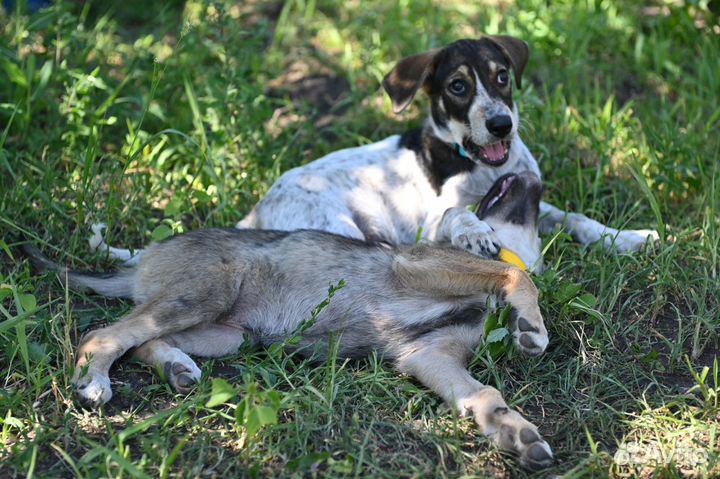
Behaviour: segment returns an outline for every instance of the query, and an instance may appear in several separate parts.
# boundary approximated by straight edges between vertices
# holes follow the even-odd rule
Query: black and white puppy
[[[513,102],[511,72],[518,87],[529,56],[528,43],[510,36],[485,36],[476,40],[459,40],[447,46],[402,59],[384,79],[383,86],[389,95],[396,113],[403,112],[421,88],[430,97],[430,114],[422,127],[369,145],[336,151],[306,165],[287,171],[275,183],[266,195],[236,227],[280,230],[317,229],[350,237],[398,245],[414,243],[420,230],[425,239],[435,242],[445,242],[480,255],[496,254],[502,243],[491,227],[466,208],[482,198],[498,178],[506,174],[529,171],[541,176],[538,164],[518,134],[519,120],[517,105]],[[615,230],[579,214],[569,214],[542,202],[540,229],[546,232],[562,222],[572,235],[585,244],[603,239],[606,246],[614,246],[620,251],[638,250],[650,239],[657,239],[657,233],[649,230]],[[132,257],[128,250],[109,248],[111,256],[127,260]],[[107,247],[97,233],[90,245]]]

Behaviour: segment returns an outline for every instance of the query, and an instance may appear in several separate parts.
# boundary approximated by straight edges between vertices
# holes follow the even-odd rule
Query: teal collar
[[[467,159],[473,160],[472,158],[460,144],[456,143],[453,144],[453,145],[456,152],[461,156]]]

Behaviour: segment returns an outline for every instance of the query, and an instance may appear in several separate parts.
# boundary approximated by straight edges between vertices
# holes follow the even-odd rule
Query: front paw
[[[533,470],[549,467],[554,462],[552,450],[549,445],[540,434],[536,426],[527,420],[515,410],[510,409],[502,399],[499,392],[493,388],[485,386],[468,398],[461,400],[458,406],[461,412],[472,415],[483,433],[488,436],[501,448],[517,455],[522,465]]]
[[[85,372],[78,371],[71,381],[73,385],[76,397],[83,406],[89,408],[96,408],[110,400],[112,396],[112,392],[109,377],[105,374],[91,369]]]
[[[499,253],[500,247],[494,232],[490,226],[483,222],[480,224],[464,230],[457,234],[452,236],[451,243],[454,247],[465,250],[481,257],[494,257]]]
[[[618,252],[623,253],[639,251],[647,246],[652,247],[660,239],[656,230],[620,230],[615,237],[607,236],[603,239],[606,247],[615,248]]]
[[[499,416],[505,416],[498,419],[501,425],[495,439],[501,448],[511,451],[518,455],[522,465],[532,470],[537,470],[548,467],[554,462],[552,450],[549,445],[538,432],[536,427],[515,411],[510,411],[506,413],[501,411],[495,413]]]

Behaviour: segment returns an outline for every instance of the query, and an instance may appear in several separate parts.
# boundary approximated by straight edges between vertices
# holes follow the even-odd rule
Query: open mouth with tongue
[[[480,160],[485,163],[492,166],[499,166],[503,164],[508,160],[510,145],[510,140],[503,140],[493,143],[480,146],[476,144],[471,140],[466,138],[463,143],[463,148],[475,159]]]
[[[496,181],[491,189],[483,198],[477,209],[477,215],[481,218],[485,217],[495,205],[499,204],[503,198],[510,190],[512,186],[519,177],[515,174],[507,174]]]

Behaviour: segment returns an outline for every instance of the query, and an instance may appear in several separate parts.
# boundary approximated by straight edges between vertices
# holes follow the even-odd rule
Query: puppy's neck
[[[459,174],[472,172],[477,166],[474,160],[462,156],[452,142],[448,142],[436,135],[431,124],[427,121],[423,127],[405,132],[401,137],[400,146],[413,151],[422,170],[437,195],[441,194],[443,184],[450,178]]]
[[[400,146],[414,151],[418,161],[426,177],[437,195],[441,194],[443,184],[452,177],[459,174],[468,173],[480,177],[475,180],[470,180],[473,185],[478,182],[487,188],[499,176],[513,169],[520,155],[520,150],[524,147],[517,136],[512,139],[508,160],[502,165],[498,167],[486,165],[463,154],[461,149],[449,133],[436,125],[429,115],[423,126],[406,132],[401,137]],[[480,196],[486,193],[482,187],[482,191],[478,190],[473,194]]]

